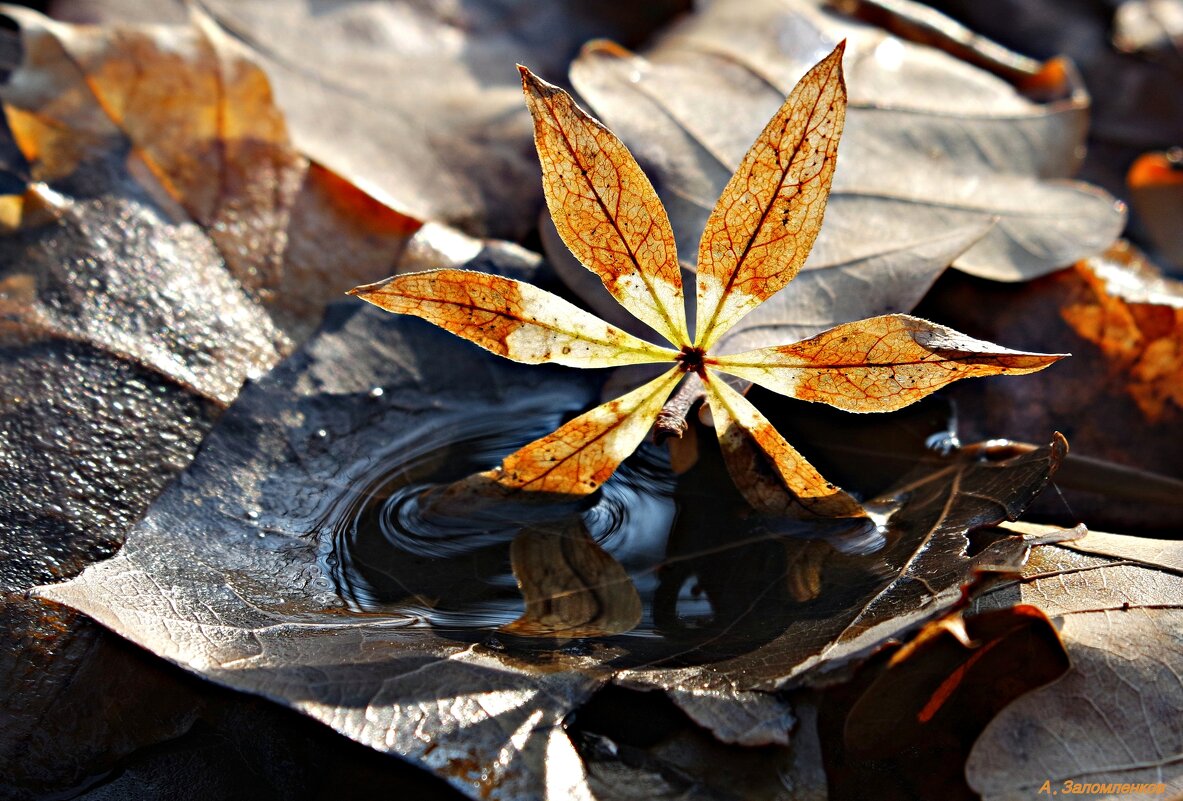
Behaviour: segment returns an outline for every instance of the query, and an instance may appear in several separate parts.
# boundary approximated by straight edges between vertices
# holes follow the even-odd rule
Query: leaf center
[[[704,373],[704,364],[705,352],[704,348],[687,345],[682,347],[680,352],[675,359],[682,371],[688,373],[693,372],[702,376]]]

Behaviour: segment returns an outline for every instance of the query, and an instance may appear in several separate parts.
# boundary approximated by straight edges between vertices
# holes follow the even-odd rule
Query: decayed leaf
[[[1183,671],[1183,611],[1181,607],[1183,547],[1176,541],[1151,540],[1110,534],[1091,534],[1077,541],[1036,547],[1019,581],[998,588],[978,601],[980,607],[993,608],[1019,602],[1037,605],[1056,621],[1073,665],[1061,680],[1021,698],[995,717],[975,745],[966,769],[970,786],[988,800],[1035,793],[1047,782],[1062,795],[1076,785],[1087,785],[1084,791],[1098,798],[1128,798],[1133,791],[1121,785],[1147,784],[1152,792],[1169,797],[1183,791],[1183,695],[1178,678]]]
[[[824,753],[831,800],[844,801],[863,798],[866,786],[875,786],[877,798],[906,801],[917,798],[969,799],[974,796],[965,782],[964,767],[972,745],[990,720],[1016,698],[1063,675],[1070,665],[1054,626],[1043,613],[1027,604],[963,617],[959,611],[926,625],[912,640],[893,653],[881,669],[860,673],[852,682],[829,692],[820,717],[827,747]]]
[[[1016,280],[1042,274],[1105,248],[1121,230],[1123,211],[1111,198],[1087,186],[1052,179],[1070,176],[1078,165],[1087,122],[1087,97],[1079,86],[1070,99],[1044,104],[1032,103],[1003,81],[939,51],[905,42],[822,10],[809,0],[713,3],[666,34],[641,57],[604,42],[590,45],[572,67],[572,83],[649,168],[669,211],[683,253],[702,230],[714,201],[750,142],[800,74],[835,42],[846,38],[853,95],[824,229],[802,273],[837,274],[878,256],[902,270],[917,248],[931,248],[936,238],[999,220],[978,242],[966,241],[953,264],[964,270],[997,279]],[[878,311],[908,311],[908,306],[860,310],[829,321],[844,322]],[[767,318],[768,323],[792,323],[794,313]]]
[[[506,458],[500,468],[464,481],[444,496],[467,498],[487,485],[490,491],[525,490],[560,495],[584,495],[595,491],[641,441],[682,374],[695,374],[705,383],[732,474],[759,511],[784,514],[795,507],[821,517],[865,517],[855,499],[824,480],[715,370],[730,373],[728,357],[714,357],[709,350],[748,312],[784,287],[800,269],[820,229],[845,111],[841,44],[803,77],[756,141],[716,205],[701,243],[697,284],[698,332],[692,344],[685,325],[680,274],[664,209],[627,148],[561,91],[521,68],[524,93],[534,119],[546,197],[558,231],[574,253],[630,311],[664,335],[677,350],[658,349],[570,307],[564,300],[514,282],[464,273],[434,272],[401,276],[352,290],[353,294],[392,311],[419,316],[503,356],[525,362],[552,361],[579,366],[673,362],[676,368],[634,391],[580,417],[553,434]],[[962,376],[1036,371],[1061,357],[1010,352],[910,318],[884,318],[821,334],[837,362],[829,381],[847,379],[863,394],[860,411],[897,409]],[[762,381],[799,398],[849,404],[835,392],[819,392],[813,382],[796,380],[796,364],[743,354],[737,375],[759,363]],[[800,345],[800,354],[817,346],[817,341]],[[850,378],[841,371],[849,364],[856,365]]]
[[[1081,262],[1075,268],[1088,289],[1088,294],[1066,305],[1060,312],[1064,319],[1081,338],[1098,346],[1112,369],[1121,375],[1126,389],[1150,424],[1177,419],[1183,409],[1183,283],[1166,278],[1127,244],[1113,248],[1103,258]]]

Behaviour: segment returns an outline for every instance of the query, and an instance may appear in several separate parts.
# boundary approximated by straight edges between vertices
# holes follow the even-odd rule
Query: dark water
[[[511,432],[465,432],[464,437],[438,443],[439,447],[404,463],[390,461],[376,464],[364,482],[346,492],[332,508],[323,530],[332,538],[332,550],[325,562],[341,596],[357,611],[390,612],[417,617],[424,625],[461,629],[490,629],[509,623],[523,612],[523,603],[509,561],[509,544],[524,527],[576,519],[581,521],[594,541],[626,567],[643,598],[656,588],[655,568],[662,562],[677,509],[674,497],[675,482],[663,450],[644,445],[599,492],[584,500],[541,507],[509,504],[476,512],[469,518],[442,518],[424,510],[424,494],[471,473],[488,469],[527,440]],[[490,429],[507,421],[485,419],[484,425]]]
[[[729,480],[709,429],[702,432],[699,463],[682,476],[673,475],[665,448],[644,444],[597,493],[580,501],[542,506],[505,503],[467,516],[442,518],[430,512],[424,494],[472,473],[496,466],[502,457],[544,432],[506,412],[450,429],[428,445],[375,461],[330,505],[321,532],[331,543],[323,562],[341,597],[356,611],[388,614],[448,635],[482,640],[521,615],[525,606],[510,566],[510,542],[526,527],[580,521],[594,541],[625,567],[643,602],[644,616],[636,629],[610,639],[619,647],[649,660],[685,650],[751,648],[779,634],[789,617],[812,611],[796,587],[807,580],[814,558],[809,539],[825,538],[837,547],[822,546],[830,554],[873,554],[883,541],[883,528],[847,522],[819,525],[755,519]],[[844,586],[854,590],[861,584],[858,570],[839,575]]]

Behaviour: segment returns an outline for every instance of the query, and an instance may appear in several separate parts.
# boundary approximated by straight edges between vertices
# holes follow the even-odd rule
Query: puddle
[[[644,444],[596,494],[579,501],[541,506],[505,503],[460,519],[433,517],[422,502],[425,493],[471,473],[490,468],[512,450],[546,431],[527,430],[509,409],[436,432],[436,441],[409,449],[404,444],[347,472],[356,477],[328,506],[320,525],[322,567],[352,611],[404,619],[409,627],[428,627],[442,634],[496,645],[519,640],[495,631],[522,615],[524,603],[510,565],[510,544],[524,528],[580,521],[594,541],[627,570],[645,609],[639,625],[628,633],[602,639],[618,652],[645,661],[695,661],[753,649],[782,633],[790,621],[824,616],[879,579],[877,550],[884,544],[882,514],[870,523],[837,522],[822,525],[754,518],[731,483],[710,438],[697,465],[682,476],[673,475],[665,448]],[[821,535],[838,544],[838,549],[816,541]]]

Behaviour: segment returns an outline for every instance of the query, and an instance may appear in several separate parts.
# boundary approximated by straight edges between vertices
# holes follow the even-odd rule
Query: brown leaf
[[[686,327],[682,286],[673,235],[668,218],[647,177],[621,142],[601,124],[577,106],[566,92],[537,78],[524,67],[519,67],[528,106],[534,119],[535,141],[543,169],[543,189],[551,216],[564,243],[589,270],[596,274],[619,303],[677,347],[691,344]]]
[[[51,95],[17,80],[4,89],[5,102],[20,109],[13,117],[14,133],[41,180],[70,174],[82,156],[77,148],[88,139],[69,135],[75,130],[103,136],[91,149],[124,140],[132,143],[144,169],[159,183],[158,190],[208,231],[234,276],[250,291],[266,293],[278,284],[290,213],[306,164],[290,145],[283,118],[272,102],[269,82],[261,69],[230,48],[222,32],[210,26],[152,29],[77,27],[53,23],[30,11],[16,11],[26,51],[24,69],[52,76],[56,84]]]
[[[1177,677],[1183,670],[1183,610],[1179,604],[1183,583],[1178,566],[1183,558],[1183,544],[1107,534],[1092,542],[1093,533],[1078,541],[1036,547],[1020,579],[984,595],[977,605],[984,609],[1026,602],[1038,606],[1056,621],[1073,666],[1060,681],[1024,696],[994,719],[976,743],[965,770],[970,786],[987,800],[1037,792],[1047,781],[1064,795],[1066,782],[1102,786],[1089,792],[1100,798],[1125,798],[1135,791],[1121,788],[1123,784],[1149,784],[1151,792],[1167,796],[1183,791],[1183,735],[1177,722],[1183,718],[1183,694]]]
[[[540,194],[530,142],[530,118],[521,105],[513,63],[520,61],[552,75],[564,69],[583,42],[603,35],[638,41],[686,7],[686,0],[665,0],[644,4],[578,2],[557,4],[544,0],[515,0],[505,3],[350,5],[325,9],[297,0],[204,0],[199,9],[266,69],[298,151],[358,186],[381,203],[415,219],[452,225],[471,235],[521,240],[532,229]],[[157,22],[183,3],[128,4],[117,0],[58,0],[54,14],[79,13],[88,22]]]
[[[593,541],[581,522],[572,522],[560,528],[526,528],[514,538],[510,551],[514,575],[525,599],[526,609],[521,617],[500,629],[504,632],[521,636],[559,638],[599,637],[628,632],[637,625],[642,615],[641,599],[623,567]]]
[[[974,798],[964,779],[964,764],[977,737],[998,712],[1025,693],[1057,679],[1069,669],[1068,660],[1053,623],[1035,607],[1021,605],[962,618],[959,612],[926,625],[911,641],[891,654],[886,664],[831,694],[820,715],[828,746],[825,759],[833,801],[864,798],[867,785],[874,783],[877,798],[906,800],[916,798]]]
[[[751,403],[722,380],[716,379],[705,382],[715,427],[724,458],[734,482],[754,509],[764,514],[783,516],[795,509],[826,517],[865,517],[866,513],[858,502],[821,476],[775,429]]]

